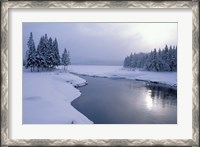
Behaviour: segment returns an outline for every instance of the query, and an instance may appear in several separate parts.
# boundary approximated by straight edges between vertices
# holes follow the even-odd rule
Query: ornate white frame
[[[170,145],[183,146],[181,145],[190,146],[199,146],[199,81],[199,41],[198,43],[199,35],[199,1],[165,1],[161,2],[145,1],[123,1],[119,2],[113,1],[87,1],[83,2],[67,1],[40,1],[42,2],[34,1],[2,1],[1,4],[1,81],[2,79],[1,88],[1,146],[9,146],[13,145],[18,146],[18,145],[22,146],[26,145],[30,146],[39,145],[51,146],[56,145],[56,146],[63,145],[91,145],[89,146],[97,145],[110,146],[121,145],[125,146],[152,145]],[[12,140],[8,138],[8,107],[9,109],[8,102],[8,72],[9,74],[8,65],[8,27],[8,18],[9,8],[128,8],[188,8],[192,8],[193,22],[192,36],[193,50],[193,62],[192,66],[193,74],[193,83],[192,90],[193,94],[192,96],[193,100],[192,115],[192,125],[193,135],[192,139],[186,139],[182,140],[180,139],[176,140],[166,139],[162,140],[140,139],[135,139],[131,140],[127,139],[123,139],[117,140],[113,139],[105,140],[94,140],[90,139],[84,140],[80,140],[66,139],[68,140],[60,139],[56,140],[44,139],[31,139],[27,140],[23,139],[17,140]]]

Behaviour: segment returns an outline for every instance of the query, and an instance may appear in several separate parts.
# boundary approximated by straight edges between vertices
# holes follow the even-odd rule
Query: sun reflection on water
[[[151,110],[153,106],[153,101],[151,95],[151,90],[148,90],[147,93],[145,100],[146,101],[146,105],[149,110]]]

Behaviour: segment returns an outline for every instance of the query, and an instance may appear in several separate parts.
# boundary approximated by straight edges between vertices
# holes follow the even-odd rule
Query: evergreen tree
[[[48,49],[46,58],[46,62],[49,69],[53,68],[54,67],[55,59],[55,53],[53,49],[53,45],[52,38],[50,37],[47,44],[47,49]]]
[[[163,71],[163,65],[162,56],[162,52],[160,48],[159,49],[157,55],[157,67],[158,71]]]
[[[35,59],[36,55],[35,44],[33,38],[32,32],[31,31],[29,39],[27,43],[28,49],[26,53],[27,58],[26,61],[26,68],[31,67],[31,73],[34,69],[36,58]]]
[[[168,46],[166,45],[164,49],[160,50],[162,49],[159,48],[158,52],[155,47],[155,49],[149,53],[137,53],[131,54],[125,58],[124,63],[124,67],[134,68],[138,68],[150,71],[177,71],[177,47],[173,46],[173,49],[171,45],[168,49]]]
[[[42,57],[38,51],[38,49],[35,54],[35,65],[37,68],[38,73],[39,71],[39,69],[42,65],[42,60],[43,62]]]
[[[155,48],[154,51],[152,53],[152,59],[151,63],[152,61],[152,66],[151,70],[154,71],[159,71],[159,68],[157,64],[158,61],[157,56],[157,52]]]
[[[43,35],[40,39],[37,49],[36,55],[38,71],[39,71],[39,67],[42,67],[42,71],[45,66],[46,68],[46,63],[45,58],[46,54],[45,50],[46,52],[45,46],[44,37]]]
[[[134,56],[131,52],[130,59],[130,64],[133,69],[135,65],[135,61]]]
[[[49,47],[48,43],[49,45],[49,40],[47,34],[45,34],[43,42],[44,48],[44,55],[45,63],[45,67],[49,67],[48,62],[47,64],[49,52]]]
[[[177,71],[177,47],[174,46],[172,50],[171,60],[170,65],[171,67],[171,71]]]
[[[55,40],[53,42],[53,48],[55,56],[55,60],[54,65],[56,66],[60,65],[60,58],[58,46],[57,40],[55,37]]]
[[[62,63],[64,67],[64,69],[65,71],[65,67],[69,65],[70,63],[70,58],[69,51],[65,50],[67,49],[65,48],[63,53],[62,56]]]
[[[153,69],[153,51],[152,51],[148,54],[147,61],[146,68],[148,71],[152,71]]]
[[[127,56],[124,61],[124,67],[130,67],[130,60],[129,56]]]
[[[163,67],[163,71],[170,71],[169,60],[169,55],[168,50],[169,52],[168,47],[167,45],[166,45],[162,53],[162,59],[163,63],[162,61]]]
[[[37,46],[37,50],[36,51],[35,44],[33,38],[32,32],[31,31],[29,39],[27,43],[28,47],[28,49],[25,56],[25,61],[23,61],[23,65],[24,63],[26,68],[31,67],[31,71],[33,71],[35,66],[36,68],[37,66],[37,70],[39,73],[40,68],[46,68],[51,69],[61,64],[59,52],[58,43],[56,37],[54,41],[53,41],[51,37],[49,39],[46,33],[44,36],[41,36],[40,40]],[[64,53],[64,57],[62,60],[64,66],[66,66],[70,64],[69,50]]]

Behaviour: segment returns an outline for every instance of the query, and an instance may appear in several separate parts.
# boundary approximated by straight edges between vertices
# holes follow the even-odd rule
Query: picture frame
[[[83,2],[67,1],[58,2],[54,1],[40,1],[42,2],[34,1],[2,1],[1,4],[1,36],[2,40],[1,45],[1,77],[2,81],[1,88],[1,119],[2,117],[1,126],[1,146],[42,146],[40,145],[47,146],[74,145],[97,146],[101,145],[106,146],[115,146],[119,145],[128,146],[136,146],[141,145],[143,146],[152,145],[183,146],[199,146],[199,86],[199,41],[198,43],[199,35],[199,2],[195,1],[170,1],[166,2],[140,1],[125,1],[121,2],[113,1],[87,1]],[[126,9],[141,8],[145,9],[146,8],[171,8],[188,8],[192,9],[192,61],[192,77],[193,75],[192,84],[192,139],[9,139],[9,120],[8,116],[9,112],[9,73],[9,47],[9,9],[18,9],[20,8],[49,8],[88,8],[92,9],[103,8],[122,8]]]

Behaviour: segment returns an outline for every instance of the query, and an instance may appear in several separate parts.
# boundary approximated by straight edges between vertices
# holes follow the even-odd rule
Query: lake
[[[72,102],[72,106],[76,108],[80,112],[96,124],[177,124],[177,91],[169,88],[156,86],[148,86],[145,82],[132,80],[120,79],[115,79],[94,77],[84,76],[79,76],[87,80],[88,85],[78,88],[82,93],[80,97],[76,99]]]

